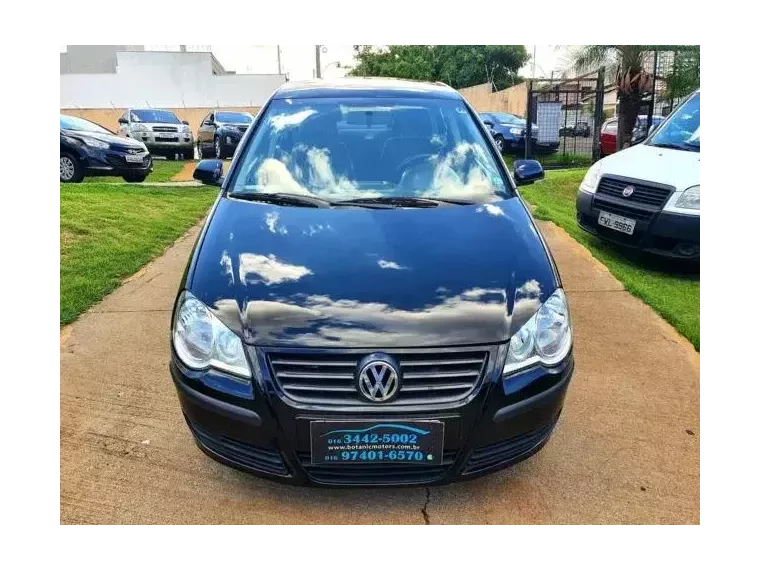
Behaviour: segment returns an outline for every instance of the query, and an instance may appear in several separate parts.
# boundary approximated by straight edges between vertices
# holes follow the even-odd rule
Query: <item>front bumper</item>
[[[140,132],[132,133],[131,138],[143,142],[149,150],[170,150],[174,149],[185,150],[193,148],[194,142],[192,133],[167,133],[171,138],[159,137],[157,132]]]
[[[127,153],[123,151],[110,149],[105,150],[97,149],[88,149],[87,152],[80,153],[80,158],[87,174],[95,176],[114,176],[137,175],[147,175],[152,169],[152,158],[148,152],[138,155],[142,158],[140,162],[127,162]]]
[[[548,440],[561,411],[574,366],[572,355],[552,370],[538,367],[515,374],[504,380],[496,366],[490,367],[478,389],[463,402],[443,405],[436,409],[426,406],[397,406],[393,409],[376,406],[331,408],[296,403],[283,396],[264,365],[252,387],[220,372],[200,372],[186,369],[173,354],[170,369],[184,416],[198,446],[211,457],[230,466],[261,476],[297,485],[346,486],[366,485],[395,486],[444,484],[475,477],[505,468],[525,459],[540,450]],[[309,422],[315,420],[369,420],[442,420],[445,424],[443,462],[435,466],[408,464],[315,465],[310,462]]]
[[[695,260],[699,259],[700,229],[700,216],[694,216],[660,211],[647,221],[637,220],[633,235],[629,235],[597,225],[600,210],[594,200],[594,194],[579,191],[576,200],[576,216],[579,226],[584,230],[606,240],[623,246],[674,259]]]

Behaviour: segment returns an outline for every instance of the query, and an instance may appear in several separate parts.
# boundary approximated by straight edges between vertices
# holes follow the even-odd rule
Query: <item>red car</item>
[[[600,136],[601,156],[605,156],[617,152],[617,133],[618,119],[616,117],[607,120],[603,123]],[[646,131],[647,115],[638,115],[632,136],[632,144],[636,144],[644,140],[647,135]],[[656,127],[666,118],[662,116],[652,115],[652,126]]]

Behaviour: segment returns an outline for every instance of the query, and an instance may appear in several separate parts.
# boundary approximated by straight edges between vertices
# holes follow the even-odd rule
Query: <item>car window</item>
[[[493,117],[501,124],[524,124],[525,120],[521,118],[511,114],[507,113],[492,113]]]
[[[475,201],[491,201],[511,195],[489,146],[463,101],[421,98],[352,98],[318,98],[274,99],[261,118],[255,136],[241,157],[227,189],[231,191],[282,192],[312,195],[328,199],[345,199],[379,196],[449,197]],[[365,123],[357,122],[356,116],[363,116]]]
[[[84,119],[77,117],[61,115],[60,118],[60,129],[76,131],[93,132],[104,134],[113,134],[112,132],[96,124]]]
[[[603,127],[602,131],[606,133],[616,133],[617,131],[617,121],[612,121],[603,126]]]
[[[223,123],[246,123],[246,124],[251,122],[251,117],[244,113],[222,112],[216,113],[216,120]]]
[[[147,110],[131,110],[131,121],[134,122],[161,123],[166,123],[177,124],[181,122],[174,113],[168,111],[151,109]]]
[[[210,115],[206,115],[202,120],[201,123],[201,127],[209,122],[208,121]]]
[[[700,93],[697,92],[668,117],[648,141],[650,145],[681,148],[685,150],[700,151]]]

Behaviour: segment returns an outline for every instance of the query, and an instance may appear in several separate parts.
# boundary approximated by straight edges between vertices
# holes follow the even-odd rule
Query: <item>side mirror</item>
[[[119,117],[118,119],[118,123],[121,124],[128,124],[128,120],[127,119],[123,117]]]
[[[223,171],[223,164],[221,160],[215,159],[205,159],[198,162],[193,174],[193,178],[200,181],[204,184],[221,186],[222,173]]]
[[[513,174],[516,184],[519,186],[531,184],[536,181],[544,178],[544,171],[540,163],[535,160],[527,160],[522,159],[514,161],[514,167]]]
[[[183,125],[189,125],[189,122],[185,120],[181,121]]]

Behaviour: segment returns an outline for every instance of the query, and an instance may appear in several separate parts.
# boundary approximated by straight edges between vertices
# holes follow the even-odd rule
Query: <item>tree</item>
[[[393,45],[382,47],[363,45],[354,47],[357,64],[349,75],[358,76],[393,77],[427,81],[442,81],[457,89],[474,85],[491,82],[496,90],[504,89],[521,81],[517,71],[530,59],[524,46],[454,45]]]
[[[676,52],[679,63],[684,58],[680,70],[676,67],[673,74],[665,78],[669,93],[691,91],[699,85],[699,46],[590,45],[578,47],[572,55],[573,65],[578,72],[585,72],[595,67],[605,65],[611,70],[616,83],[619,104],[617,138],[617,150],[630,146],[633,131],[644,97],[653,91],[654,85],[654,75],[644,69],[644,60],[656,50]]]

